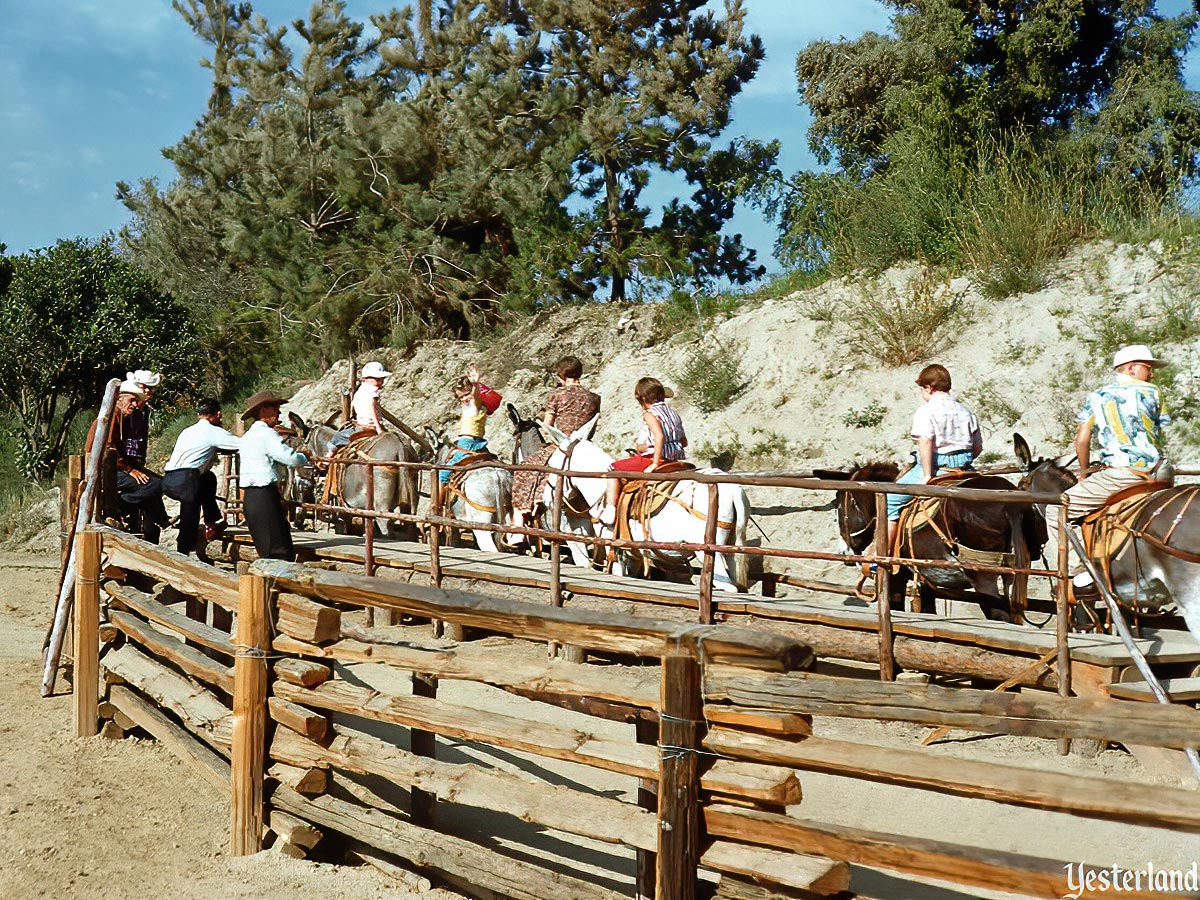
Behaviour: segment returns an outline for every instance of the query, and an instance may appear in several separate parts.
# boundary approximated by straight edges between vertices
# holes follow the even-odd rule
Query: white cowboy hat
[[[382,364],[376,361],[372,361],[364,364],[361,374],[361,378],[384,378],[389,377],[392,373],[386,370]]]
[[[1167,365],[1166,361],[1160,359],[1155,356],[1148,346],[1139,344],[1137,345],[1128,345],[1117,350],[1113,358],[1112,368],[1116,369],[1128,363],[1135,362],[1142,362],[1155,368]]]
[[[155,387],[159,385],[162,379],[162,375],[148,370],[138,370],[127,373],[127,380],[146,387]]]
[[[126,381],[122,382],[119,388],[119,393],[124,394],[129,394],[140,399],[145,397],[145,392],[139,383],[131,379],[127,379]]]

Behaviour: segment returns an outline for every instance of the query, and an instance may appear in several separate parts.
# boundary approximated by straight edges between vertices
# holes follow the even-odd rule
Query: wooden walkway
[[[950,618],[894,610],[892,616],[895,635],[940,644],[948,643],[1035,659],[1055,649],[1055,633],[1026,626],[974,618]],[[851,597],[821,597],[814,594],[812,600],[774,599],[714,592],[714,605],[718,615],[744,616],[770,631],[773,623],[823,626],[851,632],[877,632],[878,616],[874,606]],[[443,547],[440,554],[443,576],[550,590],[549,560],[530,556]],[[572,594],[694,609],[698,608],[698,591],[692,585],[614,576],[583,570],[568,564],[562,567],[563,587]],[[1069,644],[1072,661],[1108,671],[1098,679],[1104,683],[1116,682],[1117,670],[1133,664],[1125,647],[1116,635],[1071,634]],[[1200,663],[1200,643],[1186,631],[1144,629],[1139,647],[1154,666]],[[362,537],[297,532],[292,535],[299,555],[306,557],[363,565],[365,554]],[[377,537],[374,552],[377,566],[431,573],[429,550],[425,544]],[[242,529],[231,529],[226,539],[248,545],[250,536]]]

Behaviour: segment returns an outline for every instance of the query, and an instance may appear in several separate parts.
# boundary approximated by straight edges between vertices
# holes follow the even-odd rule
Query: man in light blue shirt
[[[177,545],[178,552],[186,555],[196,549],[201,511],[207,524],[205,543],[223,528],[224,523],[216,498],[217,481],[211,468],[219,450],[238,451],[240,447],[239,439],[222,427],[222,411],[216,398],[204,398],[197,408],[198,421],[180,433],[163,476],[163,490],[166,495],[180,502]]]
[[[243,512],[259,558],[294,560],[294,550],[290,529],[277,484],[279,476],[275,464],[293,467],[307,464],[308,460],[305,455],[288,447],[275,429],[279,421],[281,406],[288,401],[269,391],[255,393],[249,400],[243,418],[253,418],[254,422],[240,440],[240,485],[243,490]]]

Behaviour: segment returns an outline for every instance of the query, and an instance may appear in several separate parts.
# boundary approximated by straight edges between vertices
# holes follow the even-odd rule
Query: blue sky
[[[210,91],[209,72],[197,63],[206,50],[165,0],[0,0],[0,160],[0,239],[12,254],[50,245],[59,238],[96,237],[125,223],[125,210],[114,198],[114,183],[155,176],[166,184],[174,172],[160,152],[188,132],[204,109]],[[736,101],[729,134],[782,142],[781,165],[787,173],[813,165],[804,138],[811,118],[797,96],[793,67],[797,52],[810,41],[886,29],[887,11],[875,0],[745,0],[750,30],[762,36],[767,56],[758,76]],[[768,262],[775,231],[753,211],[742,210],[732,224]],[[285,0],[254,0],[254,9],[276,25],[305,14],[310,4]],[[393,5],[382,0],[349,0],[348,12],[358,19]],[[1172,15],[1190,6],[1189,0],[1163,0],[1159,10]],[[1189,83],[1197,84],[1196,54],[1189,58]]]

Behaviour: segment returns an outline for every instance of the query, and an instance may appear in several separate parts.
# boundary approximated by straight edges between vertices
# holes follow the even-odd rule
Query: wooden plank
[[[893,633],[931,641],[951,641],[965,645],[1014,652],[1036,657],[1056,647],[1057,637],[1053,634],[1010,623],[970,618],[958,619],[898,611],[892,611]],[[816,624],[875,633],[879,627],[874,609],[843,605],[844,601],[815,599],[801,602],[783,600],[741,603],[746,612],[757,617]],[[1157,662],[1200,661],[1200,642],[1186,632],[1163,629],[1144,629],[1142,638],[1136,642],[1147,658]],[[1071,659],[1103,666],[1122,666],[1132,664],[1128,652],[1118,637],[1100,634],[1070,634],[1069,639]]]
[[[985,889],[1049,898],[1062,897],[1065,883],[1063,862],[967,846],[800,820],[777,814],[717,805],[704,808],[704,817],[710,834],[789,851],[828,857],[860,865]],[[1162,897],[1161,893],[1122,890],[1122,896],[1142,900]],[[1081,893],[1080,897],[1102,898],[1109,895],[1093,891]]]
[[[484,889],[517,900],[544,900],[551,897],[569,897],[573,900],[620,900],[621,894],[586,879],[548,870],[534,864],[510,857],[455,836],[418,827],[400,818],[326,795],[308,800],[283,787],[277,787],[271,796],[272,804],[328,830],[337,831],[376,849],[399,857],[475,894]]]
[[[556,608],[530,603],[335,572],[321,572],[278,560],[258,560],[251,570],[270,579],[282,589],[339,602],[401,610],[414,615],[540,640],[652,657],[660,656],[685,635],[702,643],[706,660],[721,660],[767,671],[791,671],[812,666],[813,655],[807,646],[780,636],[725,626],[687,626],[644,620],[633,621],[621,615]]]
[[[743,876],[731,873],[722,873],[712,900],[823,900],[827,895],[811,891],[768,883],[760,883]],[[869,900],[861,894],[839,895],[838,900],[843,900],[847,896]]]
[[[329,734],[330,725],[328,718],[305,707],[277,697],[270,697],[268,701],[269,714],[274,721],[311,740],[320,742]]]
[[[309,687],[320,685],[333,676],[331,667],[308,660],[285,658],[276,660],[273,665],[274,674],[282,681],[300,686]]]
[[[192,558],[144,541],[123,532],[104,527],[96,529],[103,534],[103,549],[108,558],[108,564],[124,570],[142,572],[170,585],[181,592],[216,604],[235,613],[238,607],[238,590],[237,579],[212,566],[203,564]]]
[[[704,719],[711,725],[724,725],[738,730],[793,737],[802,737],[812,734],[812,717],[807,715],[719,704],[705,704],[704,709]]]
[[[456,738],[479,741],[544,757],[568,760],[636,777],[657,780],[659,773],[656,747],[617,742],[576,729],[540,722],[533,726],[528,719],[462,707],[431,698],[386,695],[372,689],[333,680],[311,690],[280,681],[274,684],[275,695],[306,706],[395,723]],[[701,788],[706,791],[785,805],[799,792],[794,777],[777,767],[720,759],[701,777]]]
[[[310,767],[296,766],[282,762],[275,762],[269,768],[268,773],[275,781],[292,789],[305,796],[317,796],[325,794],[328,790],[330,782],[330,773],[328,767],[314,766]]]
[[[231,752],[231,854],[235,856],[251,855],[261,850],[263,825],[263,786],[267,708],[267,668],[266,657],[270,644],[270,625],[269,594],[266,580],[257,574],[240,577],[237,625],[238,654],[235,660],[235,685],[233,693],[233,734]]]
[[[104,585],[105,592],[120,605],[137,613],[145,618],[168,628],[201,645],[225,654],[231,657],[235,655],[235,648],[227,633],[175,611],[161,602],[156,597],[109,579]]]
[[[476,764],[448,763],[422,757],[367,734],[338,725],[328,746],[321,746],[290,731],[277,731],[271,746],[271,756],[294,765],[311,766],[323,765],[361,774],[382,776],[391,782],[425,791],[444,801],[500,813],[560,831],[608,843],[646,849],[655,847],[656,828],[654,815],[616,799],[584,793],[562,785],[551,784],[525,775],[484,768]]]
[[[893,646],[895,661],[902,669],[954,675],[967,675],[998,683],[1005,681],[1027,670],[1029,663],[1036,657],[953,642],[893,633]],[[874,630],[845,628],[833,625],[769,618],[731,616],[728,621],[732,624],[772,630],[810,645],[820,659],[841,659],[877,664],[879,644]],[[1052,670],[1035,676],[1027,676],[1022,683],[1052,689],[1057,686],[1056,673]]]
[[[658,704],[657,670],[650,667],[595,666],[513,652],[512,644],[493,639],[455,644],[448,642],[423,644],[406,638],[389,643],[370,643],[348,638],[320,647],[285,637],[276,637],[272,644],[276,652],[301,654],[352,662],[385,662],[394,666],[443,678],[474,681],[500,687],[521,695],[572,694],[653,710]]]
[[[740,874],[757,881],[825,894],[833,894],[848,890],[850,885],[850,872],[847,864],[822,857],[793,853],[721,840],[712,843],[701,858],[702,865],[718,871]]]
[[[209,656],[171,636],[164,634],[130,613],[112,609],[110,613],[110,621],[121,631],[144,647],[169,660],[189,675],[218,687],[229,695],[234,691],[234,677],[232,669],[215,661]]]
[[[794,742],[722,729],[711,729],[704,747],[723,755],[769,762],[798,769],[929,790],[1018,806],[1062,812],[1078,816],[1200,833],[1200,805],[1193,790],[1125,782],[1102,777],[1085,777],[932,754],[927,751],[886,748],[814,737]]]
[[[797,673],[784,674],[756,673],[752,675],[727,666],[712,665],[705,668],[705,697],[758,707],[852,718],[863,718],[950,726],[980,733],[1010,734],[1051,738],[1080,737],[1179,749],[1200,744],[1200,712],[1189,707],[1126,703],[1118,701],[1060,697],[1029,692],[1019,694],[867,682],[854,679],[821,677]]]
[[[78,565],[74,583],[74,620],[73,633],[75,652],[75,668],[73,684],[73,723],[75,737],[90,737],[96,735],[98,728],[99,678],[99,638],[100,592],[99,587],[101,540],[97,533],[85,530],[77,541]]]
[[[126,686],[115,685],[110,688],[110,702],[141,728],[154,737],[176,756],[191,765],[212,785],[225,793],[229,792],[230,776],[230,766],[226,760],[201,742],[184,728],[172,721],[157,708]]]
[[[179,718],[192,730],[206,734],[211,742],[228,744],[231,727],[231,711],[209,691],[138,651],[134,646],[128,644],[107,654],[102,661],[103,668],[134,687]]]
[[[307,822],[281,810],[271,810],[268,817],[268,824],[271,830],[282,840],[295,846],[305,849],[313,849],[323,837],[321,830]]]
[[[1200,678],[1190,677],[1188,678],[1174,678],[1162,679],[1161,684],[1174,703],[1192,703],[1200,701]],[[1119,699],[1152,702],[1156,700],[1147,682],[1118,683],[1108,685],[1108,693],[1110,697]]]
[[[278,630],[299,640],[318,644],[339,639],[341,630],[341,611],[298,594],[285,592],[279,594],[277,600],[277,623]]]

